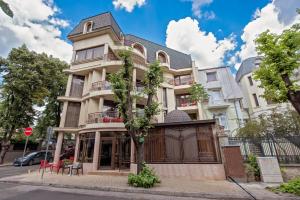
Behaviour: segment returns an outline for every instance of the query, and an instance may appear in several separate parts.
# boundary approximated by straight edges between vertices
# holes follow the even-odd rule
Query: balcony
[[[112,88],[111,83],[107,81],[100,81],[92,83],[92,85],[90,90],[93,91],[107,90],[111,90]]]
[[[173,78],[164,78],[164,82],[170,84],[171,85],[175,85],[174,80]]]
[[[192,85],[194,82],[194,80],[192,76],[190,75],[186,75],[182,76],[179,76],[175,77],[175,78],[174,82],[175,86],[190,85]]]
[[[192,101],[188,98],[182,98],[178,99],[177,97],[176,102],[177,107],[185,107],[196,106],[197,104],[197,102],[196,101]]]
[[[115,111],[109,111],[105,112],[100,112],[92,113],[88,114],[88,119],[87,124],[100,123],[123,123],[123,118],[121,118],[119,112]]]
[[[214,109],[225,108],[229,107],[230,104],[227,102],[226,102],[222,99],[215,99],[210,96],[208,104],[208,108],[210,109]]]

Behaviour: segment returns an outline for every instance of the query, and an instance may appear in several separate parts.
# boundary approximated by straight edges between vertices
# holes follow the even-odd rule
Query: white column
[[[73,75],[71,74],[69,74],[68,79],[67,85],[66,89],[65,96],[70,96],[70,95],[72,84]]]
[[[104,99],[105,98],[101,97],[100,96],[99,103],[98,111],[101,112],[103,111]]]
[[[63,107],[63,111],[61,116],[60,125],[59,127],[62,128],[65,126],[65,123],[67,115],[68,102],[66,102],[68,101],[64,102]]]
[[[135,159],[134,154],[135,150],[135,146],[132,137],[131,140],[131,147],[130,158],[130,162],[133,163],[134,163]]]
[[[57,138],[56,148],[55,150],[54,163],[58,163],[60,159],[61,151],[62,146],[63,142],[64,133],[63,132],[59,132]]]
[[[100,142],[101,136],[99,131],[98,130],[95,134],[95,142],[94,146],[93,161],[93,171],[97,171],[98,169],[99,158]]]
[[[76,137],[75,151],[74,156],[74,162],[77,162],[78,161],[79,149],[80,142],[79,138],[79,134],[77,132]]]
[[[101,81],[105,81],[106,79],[106,68],[103,68],[102,70],[102,74]]]

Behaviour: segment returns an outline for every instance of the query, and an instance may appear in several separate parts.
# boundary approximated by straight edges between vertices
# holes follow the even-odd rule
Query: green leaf
[[[14,15],[8,4],[2,0],[0,0],[0,7],[6,15],[7,15],[12,18],[13,18]]]

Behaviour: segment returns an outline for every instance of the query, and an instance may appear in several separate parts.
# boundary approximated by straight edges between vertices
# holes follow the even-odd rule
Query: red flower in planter
[[[104,117],[103,120],[104,123],[109,123],[110,122],[110,118],[108,117]]]

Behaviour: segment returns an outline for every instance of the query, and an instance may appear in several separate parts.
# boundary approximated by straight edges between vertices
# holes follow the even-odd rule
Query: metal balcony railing
[[[175,86],[186,85],[192,85],[194,81],[192,78],[188,78],[190,79],[184,79],[180,80],[176,79],[178,80],[175,79],[174,84],[175,82]]]
[[[196,101],[192,101],[189,99],[178,99],[176,100],[177,104],[177,107],[184,107],[197,105],[197,102]]]
[[[123,123],[123,118],[121,118],[119,112],[117,111],[108,111],[104,112],[97,112],[88,114],[88,119],[87,123],[89,124],[96,123]]]
[[[99,81],[92,83],[91,89],[89,90],[93,91],[106,90],[111,90],[112,88],[111,83],[107,81]]]

